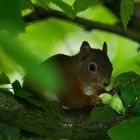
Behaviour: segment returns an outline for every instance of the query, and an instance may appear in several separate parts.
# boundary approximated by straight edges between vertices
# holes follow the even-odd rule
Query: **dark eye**
[[[90,63],[88,67],[88,71],[91,72],[96,72],[97,68],[97,67],[96,63],[92,62],[94,63]]]

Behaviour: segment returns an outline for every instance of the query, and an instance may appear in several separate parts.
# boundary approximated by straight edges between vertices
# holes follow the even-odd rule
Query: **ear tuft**
[[[83,42],[80,48],[80,52],[84,54],[90,53],[89,52],[91,48],[88,42],[87,41],[83,41]]]
[[[107,54],[107,43],[105,41],[103,45],[102,51]]]

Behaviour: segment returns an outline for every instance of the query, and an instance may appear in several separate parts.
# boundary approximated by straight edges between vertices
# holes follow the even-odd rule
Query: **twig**
[[[140,42],[140,33],[137,32],[129,29],[128,28],[127,33],[122,26],[118,25],[111,25],[105,24],[98,22],[93,21],[83,18],[77,16],[73,19],[72,19],[68,17],[62,12],[55,10],[44,10],[43,8],[35,6],[34,11],[30,14],[25,16],[24,18],[27,23],[30,22],[38,21],[39,20],[43,20],[48,18],[53,17],[66,20],[72,22],[73,22],[81,26],[87,30],[97,29],[100,30],[106,31],[120,35],[124,37],[128,38],[137,42]]]

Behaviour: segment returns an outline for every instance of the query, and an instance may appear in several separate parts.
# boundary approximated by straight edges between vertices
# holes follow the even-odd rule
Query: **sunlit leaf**
[[[130,20],[132,15],[133,15],[134,11],[134,7],[133,0],[121,0],[121,5],[120,3],[121,11],[120,13],[122,22],[125,29],[126,31],[127,29],[127,25]]]
[[[99,96],[99,97],[101,100],[103,104],[109,104],[110,103],[112,99],[112,95],[108,93],[104,93]]]
[[[108,134],[112,140],[139,140],[140,136],[140,130],[139,132],[140,128],[140,117],[134,117],[136,118],[132,118],[122,123],[121,124],[116,126],[112,128],[108,131]]]
[[[70,18],[74,18],[75,16],[74,12],[71,6],[65,2],[61,0],[53,0],[50,2],[52,2],[62,9],[64,11],[62,12],[66,12],[64,13],[70,17]]]
[[[74,18],[75,16],[74,12],[71,6],[67,3],[62,0],[36,0],[40,6],[45,7],[43,8],[48,8],[50,3],[52,3],[59,7],[61,9],[62,9],[63,12],[70,18]]]
[[[44,8],[48,8],[48,6],[51,1],[52,0],[35,0],[36,3],[37,1],[37,4]],[[34,1],[32,2],[34,3]]]
[[[96,5],[99,1],[100,0],[75,0],[74,4],[73,5],[75,12],[77,13],[81,11],[83,11],[92,6]]]

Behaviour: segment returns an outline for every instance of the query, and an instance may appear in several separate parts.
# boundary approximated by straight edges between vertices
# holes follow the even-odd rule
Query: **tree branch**
[[[47,10],[49,11],[42,9],[44,8],[36,7],[35,5],[34,11],[30,14],[25,16],[24,18],[27,23],[29,22],[33,22],[39,20],[43,20],[48,18],[53,17],[66,20],[70,22],[73,22],[79,25],[87,30],[97,29],[100,30],[106,31],[120,35],[124,37],[128,38],[137,42],[140,42],[140,33],[137,32],[133,30],[128,29],[127,32],[126,32],[122,26],[118,25],[111,25],[105,24],[98,22],[93,21],[76,16],[74,19],[72,19],[68,17],[62,12],[54,10]]]
[[[63,111],[65,110],[60,110],[56,112],[56,110],[51,110],[49,109],[45,111],[36,107],[31,104],[16,97],[11,93],[7,91],[0,90],[0,121],[11,125],[16,126],[21,129],[39,136],[45,137],[49,136],[50,137],[65,138],[76,139],[81,140],[79,139],[84,139],[84,140],[92,138],[93,140],[96,139],[104,139],[106,135],[106,131],[111,127],[114,125],[118,124],[120,122],[125,118],[122,117],[118,117],[109,122],[103,123],[96,123],[92,124],[87,122],[87,116],[89,115],[86,115],[85,110],[71,110]]]

